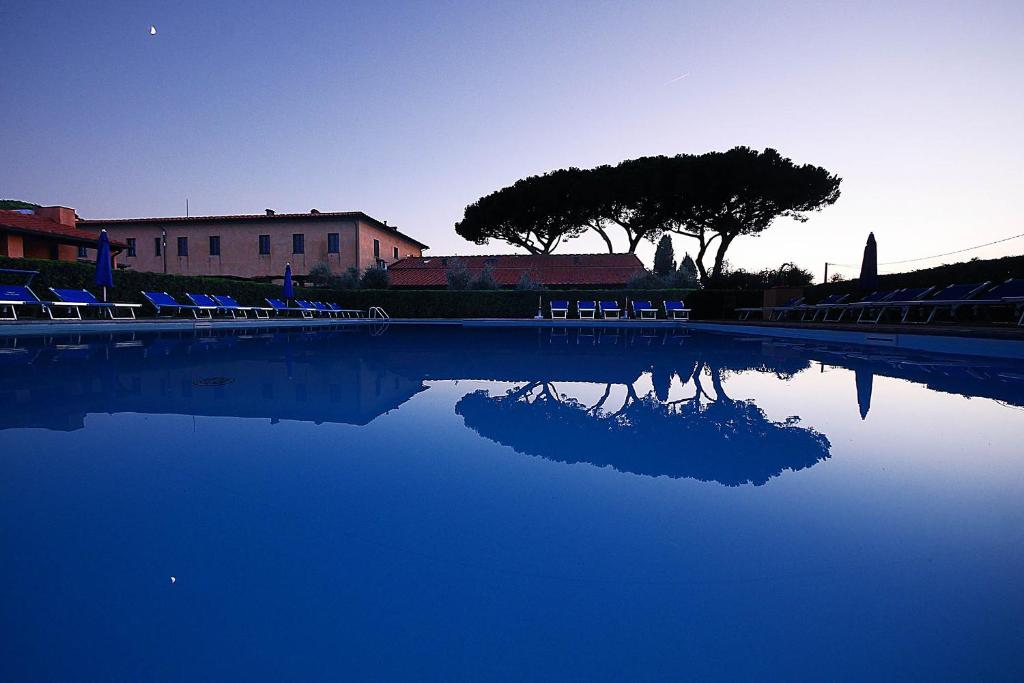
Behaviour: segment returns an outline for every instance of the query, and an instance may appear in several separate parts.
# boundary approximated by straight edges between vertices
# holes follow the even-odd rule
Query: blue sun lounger
[[[600,300],[599,305],[600,313],[604,319],[619,319],[621,314],[621,308],[618,302],[613,300]]]
[[[295,307],[290,307],[282,300],[274,298],[266,298],[265,300],[274,311],[276,315],[287,315],[290,313],[298,313],[304,318],[313,318],[313,313],[306,307],[299,306]]]
[[[898,290],[889,297],[876,303],[869,304],[862,308],[858,322],[864,322],[879,323],[884,317],[886,312],[891,309],[903,311],[904,316],[909,307],[922,301],[934,291],[934,287],[919,287],[917,288],[905,288]],[[872,318],[867,312],[874,310],[875,314]]]
[[[580,319],[590,319],[592,320],[596,318],[597,306],[595,301],[592,300],[576,301],[577,314]]]
[[[327,305],[333,310],[338,313],[340,317],[347,318],[355,317],[356,318],[364,317],[364,311],[357,309],[348,309],[341,307],[338,303],[329,302]]]
[[[0,320],[17,320],[17,307],[38,308],[41,312],[47,310],[47,304],[38,298],[32,290],[26,285],[0,285]]]
[[[997,306],[1013,306],[1016,314],[1021,314],[1016,325],[1024,327],[1024,278],[1012,278],[996,286],[991,290],[985,293],[984,298],[973,302],[974,305]]]
[[[212,313],[217,307],[201,306],[190,304],[184,304],[179,302],[167,292],[143,291],[142,294],[154,308],[156,317],[172,317],[175,315],[179,315],[184,311],[190,311],[196,319],[202,318],[207,319],[212,317]],[[163,316],[161,312],[166,309],[175,311],[171,316]]]
[[[568,314],[569,304],[568,300],[553,300],[549,303],[551,318],[554,319],[566,319]]]
[[[46,309],[52,319],[82,319],[81,308],[94,309],[106,314],[112,319],[135,319],[135,309],[140,308],[143,304],[104,302],[100,302],[89,290],[56,288],[51,287],[50,290],[58,297],[59,301],[49,302]],[[53,310],[55,308],[67,308],[68,316],[55,316]]]
[[[210,310],[211,313],[222,312],[226,314],[230,314],[232,318],[236,318],[236,313],[227,309],[216,301],[213,297],[207,294],[193,293],[186,293],[186,297],[195,305],[202,308]]]
[[[801,312],[801,321],[808,321],[808,315],[810,315],[810,321],[817,321],[819,314],[823,314],[823,321],[827,321],[830,312],[840,307],[848,298],[849,294],[834,294],[826,297],[820,302],[816,304],[805,304],[798,307]]]
[[[779,306],[742,307],[734,309],[739,315],[739,320],[748,320],[751,314],[756,313],[761,313],[764,320],[773,321],[782,320],[788,313],[799,310],[804,304],[804,297],[800,296],[789,299]]]
[[[632,300],[632,306],[635,319],[646,320],[652,320],[657,318],[657,309],[647,300]]]
[[[236,317],[236,314],[241,314],[242,318],[247,318],[250,311],[258,319],[268,319],[271,309],[267,307],[251,306],[244,306],[238,303],[234,297],[229,295],[213,295],[212,297],[221,309],[232,314],[232,317]]]
[[[667,319],[680,320],[688,321],[691,309],[686,308],[683,301],[677,301],[664,301],[663,305]]]
[[[910,303],[904,306],[900,322],[926,324],[931,323],[939,311],[948,311],[950,318],[955,318],[958,307],[975,304],[974,297],[990,285],[989,281],[984,283],[962,284],[950,285],[940,290],[933,296],[923,301]],[[924,320],[908,320],[911,310],[920,309],[928,312]]]

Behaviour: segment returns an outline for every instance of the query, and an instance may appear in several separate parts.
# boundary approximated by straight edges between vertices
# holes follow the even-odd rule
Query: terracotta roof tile
[[[437,256],[404,258],[388,267],[392,287],[432,287],[445,286],[448,263],[455,258],[463,259],[472,276],[476,276],[489,264],[498,284],[502,286],[515,286],[526,272],[536,282],[548,286],[602,286],[625,285],[631,277],[645,270],[636,254],[570,254],[560,255]]]

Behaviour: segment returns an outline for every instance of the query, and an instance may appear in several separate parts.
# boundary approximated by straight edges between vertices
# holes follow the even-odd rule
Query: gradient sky
[[[759,269],[792,260],[821,274],[823,261],[858,264],[868,230],[877,233],[880,262],[934,254],[1024,232],[1018,204],[1024,190],[1024,2],[701,2],[647,3],[421,2],[136,2],[8,3],[0,14],[0,122],[4,145],[0,197],[74,206],[86,218],[183,215],[188,196],[192,215],[357,209],[389,222],[430,244],[434,254],[509,252],[501,242],[477,248],[452,231],[466,204],[523,176],[566,166],[586,167],[646,155],[771,146],[798,162],[820,164],[844,178],[840,200],[802,225],[782,220],[760,238],[737,240],[729,254],[733,265]],[[1024,238],[965,255],[985,257],[1024,253]],[[561,252],[599,251],[599,240],[585,238],[562,246]],[[692,240],[677,237],[676,250],[694,250]],[[956,257],[912,264],[923,268]],[[649,264],[653,246],[640,251]]]

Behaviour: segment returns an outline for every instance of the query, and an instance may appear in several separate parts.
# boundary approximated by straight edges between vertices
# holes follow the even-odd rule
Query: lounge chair
[[[929,324],[940,310],[946,310],[951,318],[955,318],[957,310],[960,306],[974,304],[973,298],[991,284],[988,282],[969,284],[958,284],[950,285],[940,290],[933,296],[924,301],[912,303],[904,307],[901,322]],[[908,320],[909,313],[915,309],[921,309],[928,312],[924,320]]]
[[[46,307],[51,319],[81,319],[81,308],[95,309],[106,314],[112,319],[135,319],[135,308],[141,308],[142,304],[105,302],[100,302],[89,290],[56,288],[49,289],[58,297],[59,301],[51,302]],[[55,316],[53,312],[54,307],[68,308],[68,316]]]
[[[690,309],[686,308],[683,301],[664,301],[663,304],[666,316],[667,319],[682,320],[689,320]]]
[[[190,300],[194,305],[210,310],[212,312],[220,312],[229,315],[233,318],[237,318],[237,311],[230,310],[219,303],[211,296],[207,294],[190,293],[186,293],[186,298]]]
[[[592,300],[586,300],[584,301],[577,301],[577,306],[578,317],[581,319],[595,319],[597,309],[596,302]]]
[[[848,294],[834,294],[826,297],[820,302],[816,304],[805,304],[799,307],[801,314],[801,321],[808,321],[808,315],[810,315],[810,321],[817,321],[819,315],[824,314],[822,319],[827,321],[829,313],[847,300],[849,296]]]
[[[17,307],[39,308],[40,312],[47,309],[46,303],[39,299],[27,285],[0,285],[0,320],[17,320]]]
[[[338,313],[340,317],[347,318],[353,317],[357,318],[364,317],[364,311],[357,309],[348,309],[341,307],[338,303],[328,302],[327,305],[333,310]]]
[[[1017,325],[1024,326],[1024,278],[1012,278],[996,286],[991,290],[985,293],[983,298],[972,302],[976,305],[995,306],[1014,306],[1015,315],[1020,314]]]
[[[634,300],[632,303],[634,318],[641,320],[652,320],[657,318],[657,309],[647,300]]]
[[[621,314],[621,308],[617,301],[611,300],[601,300],[599,303],[599,307],[600,313],[604,319],[619,319]]]
[[[840,310],[839,316],[833,322],[840,322],[849,310],[853,316],[856,312],[858,316],[858,323],[863,315],[865,310],[871,306],[889,299],[895,295],[899,290],[877,290],[866,295],[857,301],[834,305],[832,310]]]
[[[549,303],[551,318],[554,319],[566,319],[568,314],[569,304],[567,300],[554,300]]]
[[[338,312],[331,307],[324,303],[319,301],[312,301],[308,302],[315,307],[317,311],[324,315],[328,317],[334,318],[338,317]]]
[[[327,315],[326,313],[317,307],[313,302],[306,300],[295,300],[296,306],[306,309],[311,315],[310,317]]]
[[[298,313],[304,318],[313,318],[313,313],[306,307],[299,306],[295,307],[288,306],[283,300],[272,298],[266,298],[265,300],[274,311],[276,315],[287,315],[290,313]]]
[[[213,295],[212,297],[222,309],[230,312],[234,315],[236,312],[247,318],[250,311],[258,319],[265,319],[269,318],[269,314],[272,309],[265,307],[240,305],[234,297],[229,295]]]
[[[216,306],[200,306],[192,304],[184,304],[179,302],[166,292],[144,291],[141,293],[154,308],[157,317],[161,317],[161,311],[165,309],[173,309],[173,315],[179,315],[184,311],[190,311],[196,319],[202,318],[207,319],[212,318],[213,311],[216,310]]]
[[[866,305],[861,311],[858,322],[866,322],[879,323],[884,317],[886,312],[891,309],[901,310],[904,317],[911,306],[920,302],[934,291],[934,287],[919,287],[917,288],[905,288],[898,290],[890,297],[879,302]],[[870,310],[875,312],[874,318],[869,315]]]
[[[769,321],[780,320],[791,311],[799,310],[804,304],[805,298],[800,296],[791,298],[779,306],[742,307],[735,309],[739,316],[739,320],[748,320],[751,314],[756,313],[761,313],[763,319]]]

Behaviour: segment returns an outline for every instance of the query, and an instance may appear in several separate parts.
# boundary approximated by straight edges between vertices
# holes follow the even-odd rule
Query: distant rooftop
[[[465,262],[470,273],[475,276],[489,265],[499,286],[516,286],[526,272],[534,282],[549,286],[624,286],[634,275],[644,272],[644,266],[634,253],[620,254],[499,255],[406,257],[388,267],[392,287],[438,287],[447,285],[446,274],[450,261],[457,258]]]
[[[91,230],[85,230],[38,215],[31,210],[21,209],[17,210],[0,210],[0,230],[21,234],[44,236],[54,238],[59,238],[61,242],[78,245],[96,247],[99,237],[99,232]],[[112,247],[123,248],[123,244],[112,241]]]

